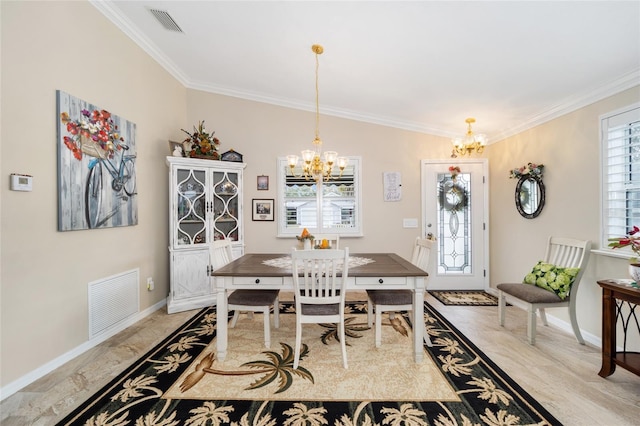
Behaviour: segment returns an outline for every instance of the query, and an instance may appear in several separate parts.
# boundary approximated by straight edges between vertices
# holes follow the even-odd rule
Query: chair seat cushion
[[[409,290],[367,290],[368,295],[374,305],[409,305],[413,303],[413,291]]]
[[[503,292],[529,303],[555,303],[564,301],[560,297],[553,292],[533,285],[518,283],[505,283],[497,285],[497,288]]]
[[[275,301],[279,294],[279,290],[235,290],[228,296],[228,304],[252,306],[266,306],[274,304]]]
[[[303,315],[338,315],[340,311],[339,304],[301,304],[301,310]]]

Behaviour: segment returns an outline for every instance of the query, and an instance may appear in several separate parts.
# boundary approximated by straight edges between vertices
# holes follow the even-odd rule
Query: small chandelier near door
[[[459,155],[463,156],[467,154],[471,155],[474,151],[479,154],[483,152],[485,146],[487,141],[486,135],[482,134],[474,134],[471,127],[472,123],[475,123],[475,118],[468,118],[464,121],[468,124],[468,129],[466,135],[463,137],[459,137],[452,140],[453,148],[451,157],[455,158]]]
[[[324,159],[322,159],[323,155],[322,150],[322,141],[319,136],[319,101],[318,78],[318,70],[319,66],[318,55],[323,54],[323,47],[320,45],[313,45],[311,50],[315,53],[316,65],[316,78],[315,82],[316,96],[316,120],[315,139],[313,140],[314,150],[304,150],[301,152],[302,158],[302,173],[307,180],[311,178],[318,182],[331,179],[334,165],[337,165],[340,170],[340,177],[349,161],[346,157],[338,157],[338,153],[334,151],[328,151],[324,152]],[[294,175],[294,170],[298,163],[298,155],[288,155],[287,159],[292,175]]]

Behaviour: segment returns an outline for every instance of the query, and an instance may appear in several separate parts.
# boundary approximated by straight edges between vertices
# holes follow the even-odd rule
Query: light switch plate
[[[418,220],[415,218],[407,218],[403,219],[403,227],[406,228],[417,228],[418,226]]]

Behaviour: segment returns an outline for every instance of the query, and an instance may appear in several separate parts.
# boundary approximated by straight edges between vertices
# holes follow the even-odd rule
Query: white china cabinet
[[[243,206],[243,193],[242,175],[245,163],[177,157],[166,157],[169,168],[169,223],[170,287],[167,302],[167,311],[173,313],[208,306],[215,304],[215,296],[209,275],[211,268],[209,260],[208,243],[215,240],[226,239],[231,240],[234,257],[239,257],[244,253]]]

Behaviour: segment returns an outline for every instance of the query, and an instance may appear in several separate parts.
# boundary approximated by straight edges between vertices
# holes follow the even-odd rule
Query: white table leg
[[[227,351],[228,341],[228,323],[227,319],[228,315],[227,298],[227,294],[224,287],[224,277],[215,277],[216,286],[217,324],[217,334],[216,338],[217,354],[216,359],[221,362],[225,359]]]
[[[413,321],[414,325],[413,329],[414,343],[414,359],[416,363],[421,363],[423,359],[424,353],[423,342],[424,334],[424,284],[425,281],[423,277],[415,277],[414,292],[413,315],[414,313]]]

